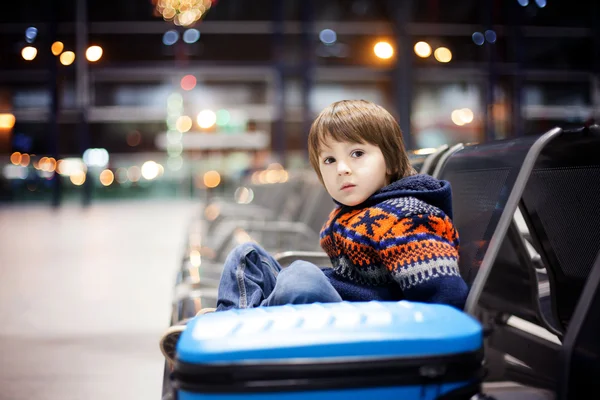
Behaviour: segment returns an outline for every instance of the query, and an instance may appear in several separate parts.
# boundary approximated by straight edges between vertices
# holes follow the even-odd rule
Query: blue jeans
[[[218,291],[217,311],[222,311],[234,308],[250,308],[262,306],[270,306],[290,304],[298,304],[339,302],[343,300],[320,268],[308,262],[302,261],[296,261],[284,268],[258,244],[249,242],[240,245],[231,251],[225,262]]]

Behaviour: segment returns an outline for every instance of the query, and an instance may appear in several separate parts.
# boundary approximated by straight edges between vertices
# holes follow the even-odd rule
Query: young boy
[[[308,139],[309,159],[320,180],[337,205],[320,232],[320,244],[331,260],[333,268],[320,268],[308,262],[297,261],[284,269],[263,249],[255,243],[245,243],[234,249],[227,257],[218,292],[217,310],[302,303],[377,300],[386,301],[405,300],[448,304],[462,309],[469,290],[458,270],[458,234],[452,223],[451,189],[448,182],[417,174],[410,165],[397,121],[383,108],[365,100],[347,100],[333,103],[319,114],[312,125]],[[173,362],[174,346],[184,326],[174,326],[161,342],[161,350]]]

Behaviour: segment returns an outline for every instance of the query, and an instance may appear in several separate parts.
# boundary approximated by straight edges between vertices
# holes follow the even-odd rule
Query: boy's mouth
[[[350,183],[346,183],[341,186],[340,190],[345,190],[350,188],[355,187],[355,185]]]

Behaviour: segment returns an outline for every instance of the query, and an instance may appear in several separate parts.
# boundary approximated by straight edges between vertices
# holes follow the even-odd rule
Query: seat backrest
[[[537,137],[527,137],[511,140],[504,140],[483,144],[469,145],[451,155],[445,162],[439,173],[439,178],[450,182],[452,187],[453,221],[458,231],[460,240],[459,255],[459,268],[464,279],[470,287],[478,272],[491,240],[497,227],[526,156]]]
[[[428,155],[425,159],[421,167],[418,171],[421,174],[425,174],[430,175],[432,174],[437,163],[445,152],[449,149],[449,146],[446,144],[438,147],[435,152]]]
[[[314,232],[316,233],[317,241],[321,228],[328,219],[331,212],[334,209],[335,205],[332,198],[323,186],[324,185],[319,184],[318,188],[314,188],[318,193],[315,200],[315,208],[306,221],[307,226]]]
[[[420,172],[425,161],[427,156],[423,154],[416,154],[412,152],[410,152],[408,156],[411,166],[418,172]]]
[[[598,210],[600,195],[600,129],[597,125],[589,128],[563,132],[544,147],[535,165],[523,195],[521,208],[533,241],[540,254],[549,276],[551,296],[556,319],[565,329],[571,317],[600,248],[600,214]]]

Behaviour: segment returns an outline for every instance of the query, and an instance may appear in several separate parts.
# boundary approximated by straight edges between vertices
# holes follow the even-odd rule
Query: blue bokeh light
[[[26,29],[25,36],[27,42],[29,43],[33,43],[33,42],[37,36],[38,31],[37,28],[33,27],[30,27]]]
[[[168,30],[163,36],[163,43],[168,46],[175,44],[179,38],[179,33],[175,30]]]
[[[495,31],[491,30],[487,30],[486,32],[485,30],[485,39],[490,43],[495,43],[497,39],[497,35],[496,35]]]
[[[183,37],[183,41],[186,43],[190,44],[194,43],[198,41],[200,37],[200,33],[199,30],[195,29],[191,28],[193,29],[188,29],[184,32]]]
[[[337,35],[336,32],[330,29],[325,29],[320,32],[319,37],[321,41],[325,44],[331,44],[335,43],[337,39]]]
[[[484,40],[484,35],[480,32],[475,32],[474,34],[473,32],[472,38],[474,43],[479,46],[483,45],[485,38]]]

